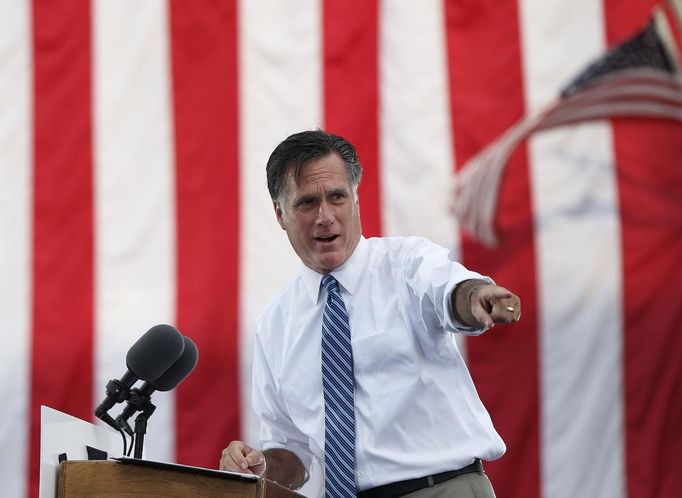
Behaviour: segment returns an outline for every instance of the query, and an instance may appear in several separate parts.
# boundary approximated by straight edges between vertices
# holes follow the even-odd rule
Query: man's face
[[[297,183],[294,175],[289,173],[282,206],[278,201],[274,206],[278,222],[285,231],[294,250],[305,265],[319,273],[326,274],[343,264],[351,255],[358,243],[361,235],[361,227],[358,205],[350,185],[343,160],[336,152],[304,164],[301,177]]]

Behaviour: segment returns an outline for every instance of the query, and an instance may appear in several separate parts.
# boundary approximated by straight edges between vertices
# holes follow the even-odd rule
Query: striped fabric
[[[682,486],[679,458],[682,412],[682,208],[682,126],[669,120],[620,118],[558,128],[532,136],[512,153],[502,176],[494,225],[499,246],[490,250],[462,231],[453,215],[453,173],[524,116],[541,111],[590,62],[646,26],[655,4],[662,4],[679,41],[679,0],[371,0],[352,2],[345,0],[3,0],[0,4],[0,336],[0,477],[6,497],[37,496],[40,403],[90,421],[108,380],[122,376],[126,350],[152,325],[169,322],[196,342],[200,364],[175,392],[156,393],[145,445],[149,458],[217,468],[222,449],[237,436],[256,445],[256,421],[249,410],[250,362],[256,317],[267,301],[300,264],[275,220],[265,184],[265,161],[276,144],[292,132],[321,126],[356,142],[366,172],[359,192],[364,235],[420,235],[452,249],[453,257],[518,292],[523,302],[523,319],[512,328],[501,326],[462,345],[478,390],[509,450],[503,458],[485,465],[498,496],[506,498],[676,498]]]
[[[330,498],[354,498],[356,494],[355,473],[355,420],[353,359],[349,318],[335,278],[328,274],[323,277],[321,283],[326,289],[328,294],[324,311],[321,340],[322,374],[325,414],[325,469],[324,473],[325,487],[325,497]]]

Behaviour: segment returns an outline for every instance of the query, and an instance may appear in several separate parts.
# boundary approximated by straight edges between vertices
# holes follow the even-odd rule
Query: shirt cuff
[[[480,335],[488,329],[486,328],[466,325],[461,323],[455,319],[454,311],[452,308],[452,301],[451,296],[455,291],[458,285],[464,281],[473,279],[482,280],[488,284],[495,285],[495,282],[490,278],[471,271],[471,275],[466,278],[462,278],[452,281],[448,284],[445,307],[446,311],[446,327],[449,331],[465,335],[474,336]]]

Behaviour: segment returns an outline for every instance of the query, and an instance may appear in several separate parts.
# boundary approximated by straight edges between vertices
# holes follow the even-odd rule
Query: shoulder
[[[283,323],[287,323],[287,317],[295,302],[305,298],[301,272],[286,282],[273,296],[258,316],[256,333],[264,338],[270,335],[275,328],[279,329]]]
[[[373,237],[366,239],[372,249],[389,251],[412,250],[416,250],[422,248],[430,248],[432,247],[444,249],[443,247],[424,237],[414,236],[386,236],[382,237]]]
[[[447,258],[449,253],[447,249],[423,237],[411,236],[397,236],[395,237],[376,237],[367,239],[370,247],[370,257],[375,260],[387,259],[394,263],[408,263],[416,259],[429,255],[433,255],[437,254],[443,257]]]

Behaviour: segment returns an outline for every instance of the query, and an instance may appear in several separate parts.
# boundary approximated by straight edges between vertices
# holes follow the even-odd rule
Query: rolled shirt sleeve
[[[260,424],[259,440],[262,450],[281,448],[291,451],[296,454],[309,472],[314,458],[308,444],[308,438],[297,429],[287,411],[286,406],[282,399],[280,390],[269,366],[267,357],[263,349],[259,335],[256,335],[253,364],[252,405]]]
[[[409,237],[407,241],[404,256],[408,260],[403,262],[406,274],[406,281],[418,298],[422,300],[426,299],[434,308],[443,329],[450,332],[461,333],[467,335],[479,335],[486,330],[482,327],[471,327],[456,321],[451,303],[451,296],[458,284],[466,280],[479,279],[494,284],[493,280],[488,277],[467,269],[461,264],[450,259],[448,250],[426,239],[414,237]]]

